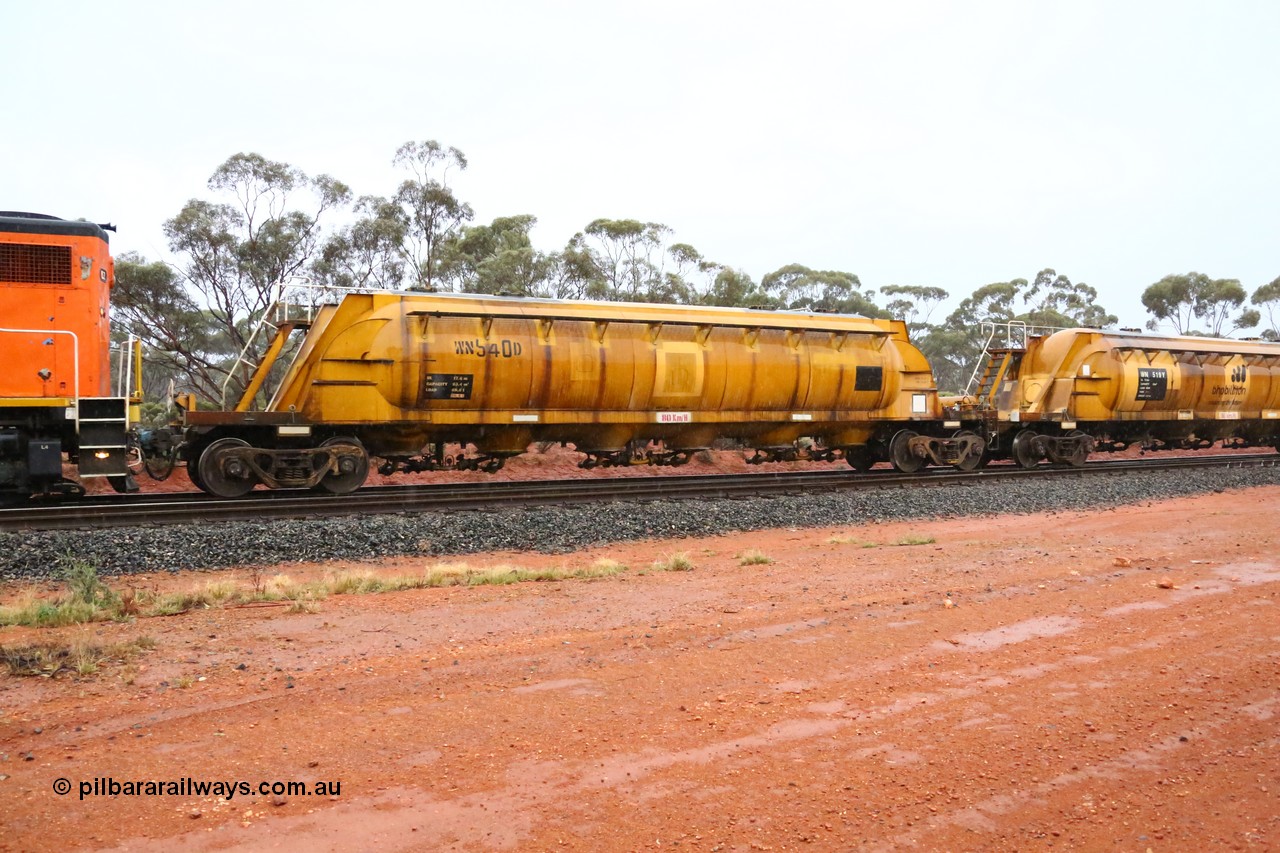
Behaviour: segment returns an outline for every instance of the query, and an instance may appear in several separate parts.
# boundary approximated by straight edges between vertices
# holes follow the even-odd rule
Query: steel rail
[[[241,520],[336,517],[366,514],[446,512],[501,509],[505,507],[602,502],[746,498],[850,489],[914,488],[945,484],[969,484],[1019,477],[1123,475],[1161,470],[1206,468],[1280,467],[1280,454],[1263,454],[1094,461],[1081,468],[1042,466],[1029,470],[1002,463],[969,473],[943,467],[909,475],[886,469],[862,473],[844,469],[717,475],[687,475],[374,486],[339,496],[300,490],[254,491],[240,499],[213,499],[201,493],[158,493],[146,495],[97,495],[66,502],[0,508],[0,531],[107,528]]]

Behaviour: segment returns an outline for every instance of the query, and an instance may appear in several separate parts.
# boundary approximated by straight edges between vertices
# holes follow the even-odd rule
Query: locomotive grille
[[[0,283],[15,283],[67,285],[72,283],[72,252],[70,247],[20,244],[0,244]]]

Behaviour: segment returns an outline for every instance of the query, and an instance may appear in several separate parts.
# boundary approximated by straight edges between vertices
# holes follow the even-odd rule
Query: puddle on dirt
[[[1235,583],[1243,585],[1256,585],[1276,582],[1280,582],[1280,565],[1273,563],[1246,562],[1248,563],[1227,564],[1216,568],[1215,573],[1221,577]]]
[[[818,683],[809,681],[792,680],[782,682],[772,685],[772,689],[778,692],[798,694],[816,687]]]
[[[517,693],[528,693],[553,690],[559,690],[577,687],[584,687],[594,684],[590,679],[570,678],[535,683],[514,688],[512,692]]]
[[[1044,616],[1025,620],[1014,624],[982,632],[960,635],[954,639],[955,647],[971,651],[988,651],[1012,644],[1040,638],[1057,636],[1076,630],[1082,623],[1078,619],[1062,616]]]
[[[1010,669],[1009,674],[1014,677],[1020,679],[1032,679],[1041,677],[1059,668],[1061,664],[1057,662],[1047,662]]]
[[[422,767],[432,765],[439,761],[442,756],[442,752],[438,749],[433,748],[421,751],[404,757],[400,759],[400,763],[406,766],[413,767]]]
[[[846,710],[846,706],[843,700],[834,700],[834,701],[818,703],[812,703],[806,706],[805,710],[810,713],[821,714],[834,714],[841,713]]]
[[[830,623],[826,617],[808,620],[764,626],[743,630],[728,635],[723,639],[733,641],[746,641],[766,639],[780,636],[800,630],[804,630],[826,626]]]
[[[1141,602],[1132,602],[1105,610],[1102,615],[1105,617],[1117,617],[1136,612],[1162,609],[1169,606],[1167,602],[1155,601],[1143,601]]]
[[[1272,719],[1275,715],[1275,711],[1276,705],[1280,703],[1273,699],[1267,699],[1244,706],[1240,709],[1241,713],[1259,721],[1266,721]]]

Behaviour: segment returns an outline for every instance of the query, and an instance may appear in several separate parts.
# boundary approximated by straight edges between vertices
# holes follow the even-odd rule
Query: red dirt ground
[[[1280,563],[1276,555],[1280,489],[1267,487],[1105,511],[779,531],[621,545],[562,556],[499,554],[468,558],[471,565],[586,566],[605,556],[630,566],[624,574],[598,579],[329,597],[311,614],[257,605],[58,630],[1,629],[3,645],[87,636],[108,643],[148,635],[158,645],[131,665],[111,664],[92,677],[0,678],[0,847],[13,850],[630,850],[1280,850]],[[341,782],[339,796],[78,796],[79,784],[99,779]],[[250,582],[245,571],[141,578],[136,584],[189,590],[215,578]],[[691,572],[655,572],[650,563],[676,551],[688,552]],[[281,568],[297,580],[350,567],[328,565]],[[391,575],[419,571],[426,562],[406,559],[376,568]],[[768,565],[743,565],[739,556],[752,549],[770,557]],[[73,785],[66,797],[51,790],[59,777]]]

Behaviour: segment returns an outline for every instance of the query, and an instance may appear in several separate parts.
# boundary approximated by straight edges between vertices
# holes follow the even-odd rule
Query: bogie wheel
[[[1079,468],[1085,466],[1089,452],[1083,442],[1077,449],[1067,460],[1070,466]],[[1068,438],[1085,438],[1085,434],[1081,431],[1077,430],[1068,434]]]
[[[865,473],[871,470],[876,461],[869,447],[864,445],[845,448],[844,453],[845,458],[849,465],[855,470],[861,473]]]
[[[1031,469],[1038,466],[1040,459],[1033,446],[1036,436],[1035,430],[1024,429],[1014,437],[1011,447],[1011,454],[1015,462],[1024,469]]]
[[[984,446],[982,450],[977,452],[971,452],[956,462],[956,469],[967,472],[972,471],[985,467],[991,459]],[[963,430],[954,434],[953,439],[962,439],[977,438],[976,434],[971,431]]]
[[[917,437],[917,433],[904,429],[896,433],[891,440],[889,446],[889,454],[890,460],[896,469],[903,473],[914,473],[924,467],[925,461],[922,457],[917,456],[912,453],[909,445],[911,440]]]
[[[235,451],[251,446],[239,438],[222,438],[213,442],[201,453],[196,469],[198,478],[191,478],[202,490],[217,497],[234,498],[242,496],[252,490],[257,480]]]
[[[344,448],[337,460],[338,470],[325,475],[318,484],[320,489],[335,494],[347,494],[354,491],[364,484],[368,476],[369,458],[363,446],[357,439],[350,437],[333,437],[322,442],[321,447]]]
[[[199,468],[198,460],[196,464],[189,462],[184,466],[187,474],[188,478],[194,486],[202,491],[208,492],[200,478],[198,470]]]

